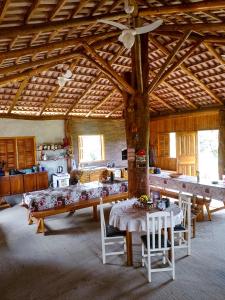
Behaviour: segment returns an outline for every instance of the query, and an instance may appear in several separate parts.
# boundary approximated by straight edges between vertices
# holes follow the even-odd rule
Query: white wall
[[[31,120],[9,119],[0,119],[0,137],[4,137],[27,136],[36,136],[36,144],[45,143],[58,143],[63,141],[64,135],[64,120],[43,120],[39,121]]]

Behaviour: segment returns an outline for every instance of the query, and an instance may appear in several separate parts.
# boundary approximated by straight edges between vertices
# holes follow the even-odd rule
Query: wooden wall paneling
[[[36,173],[31,173],[33,174],[26,174],[23,176],[24,184],[24,192],[29,192],[37,190],[37,184]]]
[[[10,180],[9,176],[0,176],[0,197],[10,195]]]
[[[23,175],[12,175],[8,177],[10,178],[10,184],[11,194],[22,194],[24,191],[23,179]]]
[[[41,173],[36,173],[36,189],[38,190],[47,189],[49,185],[48,182],[48,173],[46,172],[39,172]]]

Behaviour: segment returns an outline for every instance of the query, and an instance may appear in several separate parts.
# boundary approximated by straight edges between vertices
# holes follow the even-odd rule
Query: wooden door
[[[36,180],[37,186],[37,190],[47,189],[48,187],[48,172],[39,172],[41,173],[36,173],[36,179],[37,181]]]
[[[0,196],[5,196],[10,195],[10,181],[9,176],[0,176]]]
[[[197,132],[177,132],[176,135],[176,141],[177,161],[177,168],[178,172],[191,176],[196,176],[197,158],[197,152],[198,154],[197,145]]]
[[[27,192],[35,191],[37,189],[36,178],[36,174],[34,173],[32,174],[25,174],[24,177],[24,191]]]
[[[23,183],[23,175],[13,175],[9,176],[10,178],[10,182],[11,194],[22,194],[24,192]]]

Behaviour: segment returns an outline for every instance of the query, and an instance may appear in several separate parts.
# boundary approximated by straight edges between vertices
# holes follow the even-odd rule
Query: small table
[[[122,231],[126,231],[127,253],[127,265],[129,266],[133,265],[132,242],[132,232],[146,232],[147,230],[146,214],[147,210],[140,208],[134,208],[133,205],[136,200],[138,199],[134,198],[119,203],[114,205],[111,210],[109,220],[109,224],[116,227]],[[174,225],[180,224],[182,222],[183,216],[182,210],[175,204],[171,204],[165,211],[173,211]],[[158,209],[153,209],[147,212],[154,212],[158,211]]]

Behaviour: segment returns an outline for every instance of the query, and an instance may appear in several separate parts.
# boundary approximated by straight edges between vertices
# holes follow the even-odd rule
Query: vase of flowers
[[[152,203],[149,196],[147,195],[141,195],[138,199],[138,200],[140,203],[144,208],[148,208],[148,209],[152,207]]]

